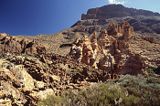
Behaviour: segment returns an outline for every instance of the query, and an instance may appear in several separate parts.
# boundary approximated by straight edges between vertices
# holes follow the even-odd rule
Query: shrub
[[[39,106],[160,106],[160,80],[159,78],[151,77],[146,77],[139,75],[140,76],[136,76],[124,75],[126,76],[122,76],[119,80],[111,81],[110,82],[92,85],[93,86],[84,89],[78,90],[68,90],[62,93],[62,96],[49,96],[47,99],[40,102],[39,101]]]
[[[140,98],[140,102],[138,104],[142,106],[160,106],[160,94],[159,96],[160,92],[160,79],[152,76],[146,77],[146,78],[140,75],[138,76],[133,76],[127,75],[123,77],[118,81],[117,81],[120,85],[121,86],[126,87],[124,88],[128,90],[129,95],[133,95]]]
[[[152,67],[149,67],[145,70],[150,74],[155,74],[155,72],[156,68]]]
[[[115,84],[100,84],[95,87],[87,88],[89,89],[82,90],[78,92],[74,92],[72,91],[65,93],[65,104],[69,105],[70,106],[108,106],[123,105],[127,105],[131,106],[136,104],[137,102],[138,104],[139,99],[133,95],[126,95],[126,90],[121,88],[119,85]]]

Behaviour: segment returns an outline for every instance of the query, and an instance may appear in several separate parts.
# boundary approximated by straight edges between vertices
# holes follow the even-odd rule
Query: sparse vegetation
[[[160,91],[160,79],[152,77],[144,78],[146,77],[140,76],[133,76],[128,75],[124,76],[120,79],[116,81],[113,81],[101,84],[97,84],[91,87],[81,90],[80,91],[76,90],[71,91],[71,90],[64,92],[62,96],[60,97],[51,96],[47,98],[47,99],[40,102],[40,103],[44,105],[38,105],[41,106],[55,106],[54,102],[55,104],[56,102],[56,106],[135,106],[139,105],[144,106],[159,106],[160,104],[160,95],[159,97]],[[57,98],[61,98],[59,99],[57,101]]]
[[[150,67],[145,70],[150,74],[160,74],[160,67]]]
[[[60,96],[50,95],[45,99],[43,100],[38,102],[38,106],[61,106],[62,98]]]
[[[133,76],[127,75],[123,77],[117,82],[121,85],[119,86],[123,86],[126,90],[127,88],[128,93],[137,97],[140,98],[140,103],[138,103],[139,105],[144,106],[159,106],[160,104],[160,94],[159,96],[160,92],[160,79],[158,78],[153,77],[149,76],[151,77],[146,77],[145,79],[145,77],[140,75],[138,76]]]
[[[154,67],[150,67],[145,70],[150,74],[155,74],[155,72],[156,68]]]
[[[139,98],[138,98],[133,95],[127,95],[127,91],[118,85],[116,84],[98,84],[97,86],[93,87],[80,91],[76,93],[71,91],[66,94],[65,95],[65,99],[66,101],[64,103],[71,106],[106,106],[123,105],[134,105],[139,102]]]

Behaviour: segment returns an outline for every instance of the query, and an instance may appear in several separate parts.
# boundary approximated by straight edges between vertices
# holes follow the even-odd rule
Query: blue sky
[[[48,34],[52,34],[60,31],[64,29],[68,28],[80,19],[82,13],[86,13],[89,8],[93,8],[98,7],[109,4],[110,3],[121,3],[125,5],[125,6],[143,9],[151,10],[156,12],[160,12],[160,8],[159,3],[160,5],[160,0],[0,0],[0,32],[4,32],[8,33],[12,35],[27,35]]]

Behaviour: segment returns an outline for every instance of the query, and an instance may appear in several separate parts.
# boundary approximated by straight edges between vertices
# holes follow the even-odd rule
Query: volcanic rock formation
[[[101,27],[105,26],[110,20],[115,20],[119,23],[120,23],[124,20],[128,20],[129,23],[134,27],[135,31],[139,31],[145,33],[150,33],[160,34],[160,30],[159,32],[160,26],[159,28],[160,22],[160,15],[159,13],[155,13],[150,11],[143,10],[139,9],[141,10],[131,8],[123,7],[125,6],[118,4],[119,5],[114,5],[108,5],[101,7],[90,9],[88,10],[87,14],[83,14],[81,17],[81,20],[79,21],[71,27],[78,26],[80,26],[76,28],[76,31],[80,31],[82,32],[87,31],[91,33],[94,31],[92,30],[100,31]]]
[[[71,48],[69,55],[79,62],[86,63],[84,64],[89,65],[95,68],[97,68],[112,74],[113,73],[133,74],[137,74],[142,73],[145,64],[143,59],[138,59],[141,58],[140,56],[132,54],[130,50],[129,49],[129,40],[133,38],[134,37],[134,33],[133,28],[127,21],[124,21],[124,22],[121,26],[116,23],[110,22],[108,25],[107,30],[102,30],[99,35],[95,32],[90,36],[85,36],[78,40],[76,40]],[[135,63],[140,63],[136,65],[132,65]]]
[[[0,49],[1,53],[8,53],[6,52],[20,54],[24,53],[29,54],[41,54],[46,53],[46,48],[43,46],[38,45],[38,43],[33,40],[34,41],[32,41],[25,39],[19,39],[15,37],[7,35],[7,34],[2,33],[1,35],[0,33]]]
[[[81,18],[83,19],[81,20],[92,19],[101,19],[112,18],[117,17],[132,16],[136,16],[140,15],[149,16],[160,16],[160,14],[159,13],[155,13],[150,11],[144,10],[139,10],[131,8],[124,7],[123,5],[119,4],[111,4],[113,5],[108,5],[98,8],[89,9],[87,13],[88,14],[83,14]]]
[[[44,99],[49,95],[59,95],[64,91],[67,89],[80,89],[84,87],[84,86],[88,86],[93,82],[106,81],[109,79],[115,79],[119,78],[119,76],[115,74],[113,75],[98,69],[95,69],[87,65],[79,63],[75,61],[69,57],[65,57],[61,56],[51,53],[47,53],[45,47],[40,45],[38,42],[34,43],[34,41],[27,39],[22,39],[17,37],[13,37],[6,34],[1,34],[0,55],[0,105],[5,105],[9,106],[14,105],[19,105],[21,106],[26,105],[26,106],[30,105],[32,106],[37,105],[37,102]],[[31,42],[33,45],[29,46],[25,46],[30,44]]]

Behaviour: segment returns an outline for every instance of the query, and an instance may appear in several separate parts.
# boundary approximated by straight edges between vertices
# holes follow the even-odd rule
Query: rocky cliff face
[[[132,29],[132,33],[134,30],[134,37],[130,39],[128,43],[129,45],[129,51],[135,55],[139,55],[139,56],[144,58],[147,65],[151,67],[154,66],[158,67],[160,58],[159,59],[160,41],[159,27],[160,19],[160,14],[149,11],[130,8],[125,7],[121,5],[108,5],[102,7],[90,9],[88,10],[87,14],[83,14],[81,20],[72,26],[72,30],[76,32],[83,33],[90,35],[95,32],[96,32],[98,36],[100,34],[102,29],[107,29],[108,35],[110,35],[116,38],[115,34],[116,35],[131,35],[129,31],[125,34],[122,34],[123,30],[124,27],[122,26],[124,21],[128,21],[128,22],[133,28],[130,29],[131,32]],[[119,42],[119,45],[123,45],[123,42]],[[156,57],[158,58],[156,60],[155,56]],[[112,22],[112,23],[109,22],[113,21]],[[128,56],[123,56],[126,57]]]
[[[139,9],[141,10],[139,10],[131,8],[124,7],[124,6],[119,4],[117,5],[113,4],[111,5],[107,5],[102,7],[90,9],[88,10],[87,14],[82,14],[81,20],[82,18],[82,20],[91,19],[104,19],[118,17],[133,16],[140,16],[138,15],[145,16],[160,16],[160,14],[159,13],[155,13],[150,11],[144,10]]]
[[[130,8],[125,7],[121,5],[107,5],[102,7],[90,9],[88,10],[87,14],[83,14],[81,17],[81,20],[79,21],[74,25],[72,26],[81,25],[81,31],[87,31],[92,32],[94,28],[95,29],[98,31],[98,30],[109,22],[109,20],[114,20],[118,22],[123,22],[121,21],[126,20],[134,27],[135,31],[146,32],[160,34],[159,30],[160,28],[159,26],[160,22],[160,14],[145,10],[141,10]],[[85,26],[83,29],[83,25]]]

